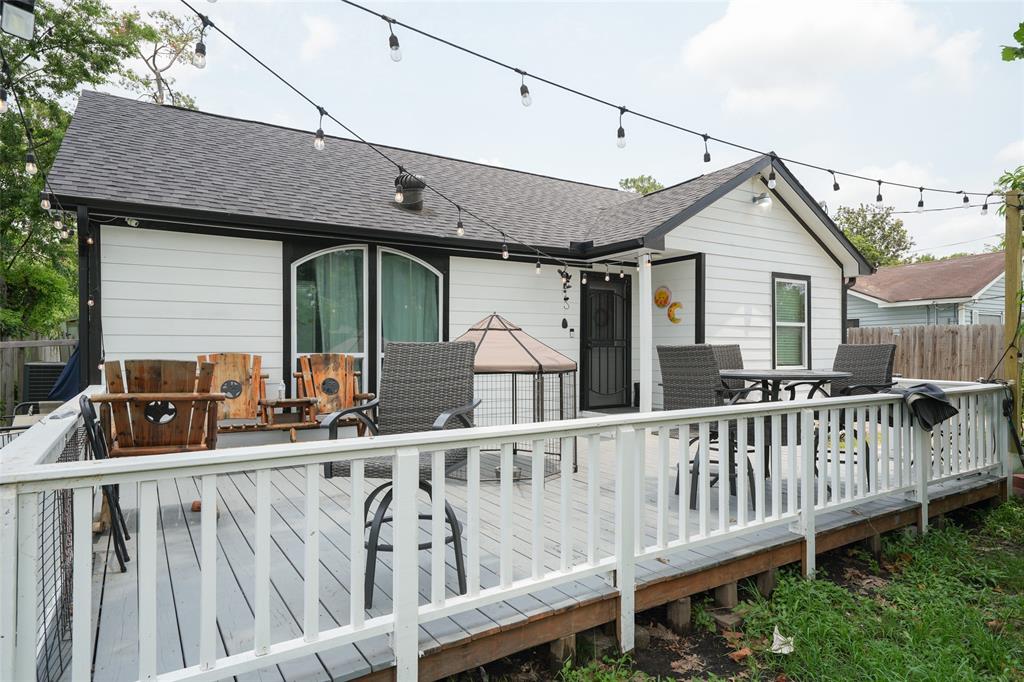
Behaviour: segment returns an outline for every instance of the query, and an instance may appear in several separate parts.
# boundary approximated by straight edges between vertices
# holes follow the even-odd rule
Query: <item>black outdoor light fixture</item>
[[[26,40],[32,40],[34,33],[34,10],[35,0],[0,0],[0,30],[13,36]]]

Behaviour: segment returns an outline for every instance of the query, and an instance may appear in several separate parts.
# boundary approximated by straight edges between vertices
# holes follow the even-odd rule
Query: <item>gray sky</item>
[[[547,77],[697,130],[825,166],[908,183],[984,191],[1002,171],[1024,163],[1024,62],[1002,63],[998,52],[1024,17],[1023,2],[610,2],[606,3],[476,2],[364,2],[374,9]],[[616,148],[617,113],[533,82],[531,108],[520,105],[518,77],[399,28],[404,60],[390,61],[385,22],[336,1],[276,2],[194,0],[197,8],[370,141],[611,186],[620,178],[647,172],[668,185],[748,157],[748,153],[712,145],[713,163],[704,165],[700,139],[626,117],[627,149]],[[177,67],[178,86],[195,96],[201,110],[315,130],[318,114],[218,35],[209,36],[207,68]],[[980,249],[1002,229],[1002,218],[972,209],[903,216],[920,250],[942,253]],[[802,182],[830,207],[874,201],[875,184],[841,178],[842,191],[834,193],[827,174],[794,167]],[[886,188],[886,202],[904,211],[916,207],[917,191]],[[925,194],[927,208],[959,205],[959,197]],[[117,3],[121,7],[185,9],[174,2]],[[327,134],[345,134],[332,124],[324,124]]]

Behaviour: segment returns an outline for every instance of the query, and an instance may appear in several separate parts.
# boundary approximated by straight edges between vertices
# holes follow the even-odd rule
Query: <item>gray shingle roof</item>
[[[152,104],[86,90],[82,96],[48,179],[65,204],[94,203],[146,207],[231,216],[235,222],[246,217],[319,225],[344,231],[376,230],[454,238],[455,209],[428,192],[422,212],[405,211],[393,202],[395,168],[359,141],[329,137],[323,152],[314,151],[310,132]],[[530,243],[551,248],[568,248],[571,242],[592,240],[598,246],[640,238],[766,160],[762,156],[696,178],[645,197],[613,189],[380,145],[393,158],[474,212]],[[494,232],[466,216],[467,238],[496,241]]]

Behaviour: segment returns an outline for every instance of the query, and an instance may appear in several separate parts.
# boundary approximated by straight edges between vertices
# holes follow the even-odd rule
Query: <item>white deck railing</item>
[[[928,525],[928,484],[982,472],[1010,476],[1002,386],[945,382],[944,388],[961,413],[931,434],[912,424],[902,399],[891,395],[770,403],[355,439],[224,449],[214,454],[198,453],[47,464],[80,425],[73,402],[64,408],[68,416],[40,423],[4,450],[0,475],[0,679],[36,679],[38,622],[45,617],[36,601],[40,524],[37,495],[72,490],[73,559],[72,680],[89,679],[92,660],[92,528],[95,494],[103,484],[138,484],[135,572],[138,577],[138,677],[142,680],[214,680],[384,634],[390,635],[400,680],[416,679],[419,653],[418,625],[597,574],[611,575],[620,598],[622,647],[633,648],[635,565],[640,562],[773,526],[786,525],[806,539],[806,567],[813,573],[815,554],[815,516],[888,495],[909,494],[920,503],[921,529]],[[200,647],[197,665],[172,671],[157,670],[157,481],[195,476],[202,498],[198,627]],[[254,588],[252,648],[245,652],[217,657],[217,489],[223,476],[239,472],[255,472]],[[273,642],[269,620],[271,585],[271,471],[291,467],[305,468],[303,632],[300,637]],[[351,461],[350,570],[351,596],[349,622],[326,630],[320,627],[319,540],[321,465],[338,460]],[[573,499],[571,457],[563,457],[558,496],[558,566],[550,570],[543,559],[552,546],[542,527],[545,512],[543,457],[529,471],[533,528],[529,571],[516,574],[513,555],[514,443],[563,438],[563,454],[577,450],[587,478],[585,499]],[[367,618],[360,588],[366,567],[362,510],[365,494],[364,461],[392,457],[395,495],[392,609]],[[468,452],[464,533],[469,587],[465,595],[449,596],[446,586],[443,506],[446,495],[444,449],[465,448]],[[480,449],[499,449],[497,580],[481,581],[481,520],[495,515],[493,507],[481,510]],[[713,487],[714,433],[735,433],[737,451],[748,453],[752,475],[725,476]],[[602,459],[612,457],[616,540],[602,544]],[[417,506],[420,456],[432,452],[433,519],[421,529]],[[429,532],[431,547],[429,600],[420,604],[418,544],[422,532]],[[656,514],[652,520],[640,485],[650,457],[656,471]],[[696,509],[690,508],[690,458],[699,464]],[[676,468],[682,472],[678,497],[673,491]],[[585,508],[585,524],[571,522]],[[728,502],[735,492],[735,515]]]

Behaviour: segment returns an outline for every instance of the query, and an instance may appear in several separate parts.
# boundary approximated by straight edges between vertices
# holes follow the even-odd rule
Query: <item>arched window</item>
[[[366,247],[357,246],[332,249],[315,253],[294,264],[293,309],[294,353],[345,353],[365,358],[367,321],[366,292]]]
[[[442,339],[441,293],[442,289],[441,274],[435,269],[419,259],[391,249],[381,248],[378,279],[379,330],[381,341],[380,346],[382,353],[387,343],[392,341],[423,342],[438,341]]]

